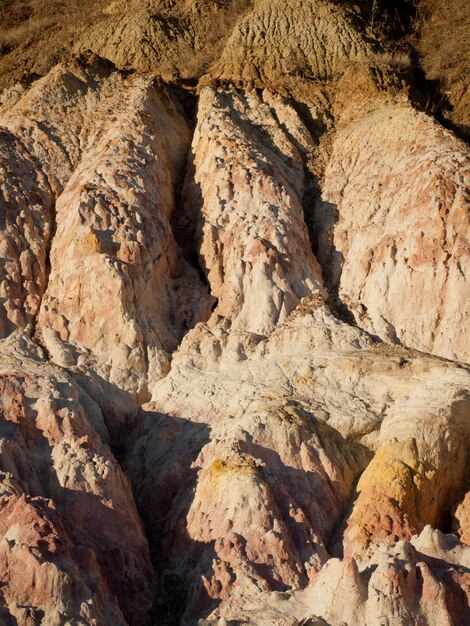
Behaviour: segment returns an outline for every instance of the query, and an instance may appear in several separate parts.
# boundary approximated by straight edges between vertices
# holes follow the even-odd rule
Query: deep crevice
[[[190,150],[186,166],[176,181],[174,190],[175,210],[172,228],[176,240],[189,264],[196,269],[203,284],[210,287],[198,256],[196,234],[198,214],[198,203],[191,207],[191,214],[183,209],[184,200],[183,195],[184,181],[192,167],[192,154]],[[317,232],[314,227],[314,215],[321,198],[321,187],[318,178],[305,161],[304,166],[306,181],[305,192],[302,200],[314,254],[318,252]],[[174,623],[180,620],[185,608],[187,590],[178,576],[168,573],[162,576],[162,588],[165,596],[169,597],[169,604],[165,611],[172,610],[166,617]],[[339,319],[356,325],[352,314],[340,300],[338,294],[338,288],[328,282],[327,263],[323,263],[325,283],[331,294],[330,307]],[[172,93],[177,93],[176,97],[187,121],[194,127],[197,99],[192,92],[172,87]],[[327,131],[326,126],[310,118],[308,108],[300,103],[293,103],[313,137],[320,139]],[[56,228],[55,205],[52,210],[51,231],[46,250],[46,282],[44,292],[46,292],[51,269],[50,252]],[[125,452],[114,447],[112,453],[122,462]],[[161,614],[154,616],[154,624],[161,624]],[[32,335],[37,339],[36,317]],[[183,212],[187,223],[179,223]],[[193,218],[188,231],[187,220]],[[423,88],[430,83],[424,79]],[[214,302],[213,309],[218,305]],[[418,88],[418,94],[422,93]]]
[[[43,301],[48,289],[49,281],[52,269],[51,258],[51,251],[54,238],[57,230],[56,209],[56,199],[52,203],[49,214],[50,225],[49,230],[49,235],[45,244],[45,255],[44,278],[44,288],[38,305],[37,312],[32,321],[31,336],[41,347],[44,351],[47,360],[51,362],[51,357],[44,343],[38,328],[38,321]]]
[[[331,112],[327,108],[323,109],[324,119],[315,119],[306,104],[293,100],[291,104],[306,127],[315,143],[314,153],[306,154],[301,153],[303,163],[305,182],[302,200],[303,211],[312,251],[322,270],[323,283],[328,293],[328,306],[331,312],[337,319],[353,326],[357,326],[354,316],[339,296],[339,281],[331,274],[331,257],[338,254],[333,245],[332,238],[334,227],[339,218],[339,213],[336,205],[324,202],[322,198],[321,182],[329,155],[326,145],[334,131],[331,126],[334,118]],[[329,239],[329,251],[327,260],[320,253],[319,230],[317,219],[319,207],[326,207],[329,213],[327,235]]]
[[[191,142],[185,163],[173,185],[174,201],[174,209],[170,224],[174,238],[186,262],[197,271],[201,283],[208,288],[210,295],[210,285],[199,257],[199,246],[197,234],[201,210],[203,202],[199,187],[195,185],[196,197],[187,197],[190,178],[194,181],[195,166]],[[192,143],[197,117],[197,111],[199,99],[194,93],[172,87],[170,91],[174,96],[182,114],[190,129]]]

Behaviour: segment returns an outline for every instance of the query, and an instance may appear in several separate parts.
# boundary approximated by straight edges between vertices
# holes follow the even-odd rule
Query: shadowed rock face
[[[87,19],[78,29],[74,48],[96,41],[96,50],[130,72],[90,53],[56,65],[33,83],[17,83],[0,95],[0,623],[19,625],[221,626],[225,624],[365,626],[460,625],[470,622],[470,373],[468,336],[469,212],[470,157],[467,145],[416,105],[415,93],[388,46],[404,37],[382,3],[270,2],[162,2],[97,4],[92,12],[77,4]],[[160,77],[201,79],[197,91],[166,85]],[[17,7],[10,2],[9,26]],[[34,39],[22,51],[31,55]]]
[[[1,478],[1,531],[0,554],[3,606],[18,624],[41,623],[59,623],[65,616],[76,624],[109,623],[124,624],[131,620],[141,624],[146,622],[146,614],[152,599],[152,572],[147,541],[132,496],[129,482],[111,453],[106,427],[99,406],[65,373],[23,352],[20,357],[12,352],[2,355],[0,380],[1,400],[0,474]]]

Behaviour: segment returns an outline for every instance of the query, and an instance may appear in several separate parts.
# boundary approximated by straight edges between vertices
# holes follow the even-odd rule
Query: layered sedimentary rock
[[[375,35],[381,2],[355,9],[338,2],[202,2],[97,3],[70,47],[92,46],[127,71],[89,53],[55,66],[46,76],[11,87],[0,94],[0,618],[1,624],[160,625],[356,626],[461,625],[470,621],[470,507],[469,503],[470,379],[468,336],[468,232],[470,164],[467,145],[414,105],[416,95]],[[199,79],[198,90],[165,86],[160,77]]]

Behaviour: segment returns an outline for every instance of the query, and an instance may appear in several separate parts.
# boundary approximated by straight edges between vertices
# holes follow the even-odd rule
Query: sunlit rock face
[[[329,2],[148,3],[138,7],[120,2],[98,7],[88,29],[78,30],[74,47],[103,33],[95,48],[122,68],[89,52],[55,65],[45,76],[18,83],[0,95],[0,624],[26,626],[176,626],[328,626],[459,626],[470,622],[470,382],[468,319],[470,157],[467,144],[418,107],[411,78],[364,18],[366,9]]]
[[[152,77],[124,77],[110,69],[109,65],[92,57],[90,65],[84,67],[85,59],[67,67],[58,67],[4,111],[5,173],[5,230],[1,233],[5,250],[2,287],[5,297],[2,304],[3,337],[17,329],[34,326],[54,361],[62,366],[90,363],[99,375],[139,399],[147,397],[149,384],[168,372],[170,355],[187,329],[206,316],[212,301],[196,272],[179,256],[169,223],[174,207],[174,188],[184,166],[189,140],[189,129],[166,92],[155,88]]]
[[[330,313],[321,270],[308,245],[308,231],[296,201],[304,195],[302,156],[315,142],[289,103],[266,92],[242,94],[234,90],[217,93],[207,88],[202,93],[192,149],[192,166],[186,181],[184,222],[188,224],[191,210],[197,207],[197,220],[193,225],[201,262],[217,304],[210,319],[191,330],[173,356],[172,369],[153,389],[153,399],[140,414],[125,463],[153,545],[159,546],[164,572],[177,578],[187,600],[181,623],[192,624],[208,613],[207,624],[242,619],[255,624],[296,624],[307,617],[317,623],[375,624],[385,612],[397,624],[425,618],[430,623],[452,623],[466,613],[468,576],[464,565],[468,550],[457,538],[436,530],[430,546],[427,539],[431,527],[449,530],[452,513],[456,505],[455,524],[465,524],[464,495],[468,479],[469,375],[467,367],[395,345],[384,344],[358,327],[340,321]],[[289,179],[279,166],[289,157]],[[324,218],[324,199],[319,200],[319,221]],[[338,603],[336,588],[346,589]],[[430,600],[435,593],[442,599],[437,605]],[[237,152],[236,160],[230,150],[231,139]],[[285,236],[284,226],[295,220]],[[390,106],[379,99],[374,106]]]
[[[331,159],[326,169],[321,205],[317,217],[321,243],[319,256],[331,273],[332,283],[360,326],[384,339],[455,360],[469,362],[468,326],[470,294],[468,281],[470,258],[468,208],[469,204],[468,185],[470,166],[468,146],[427,116],[414,110],[408,103],[385,102],[372,103],[365,113],[356,111],[352,119],[344,112],[334,139]],[[332,238],[330,232],[332,222],[336,222]]]

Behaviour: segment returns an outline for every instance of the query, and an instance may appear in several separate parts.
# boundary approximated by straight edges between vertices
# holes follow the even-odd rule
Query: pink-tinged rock
[[[298,112],[308,110],[312,129],[329,115],[266,91],[202,88],[183,195],[184,209],[176,200],[191,136],[181,106],[149,76],[124,74],[91,57],[58,68],[31,86],[14,89],[0,111],[4,146],[1,180],[6,222],[0,236],[1,334],[0,393],[0,618],[29,626],[31,622],[93,624],[181,623],[185,626],[239,623],[279,626],[450,624],[468,622],[468,548],[465,543],[470,373],[466,366],[401,346],[380,343],[359,326],[395,341],[458,358],[465,311],[462,193],[467,162],[462,144],[407,103],[377,98],[337,115],[331,158],[323,180],[313,181],[311,168],[321,151]],[[327,294],[302,214],[314,182],[324,189],[314,231],[328,284]],[[358,327],[343,323],[328,309],[336,288],[357,315]],[[130,478],[157,571],[154,578],[149,549],[128,482],[108,444],[112,444]],[[188,261],[198,258],[213,295]],[[134,414],[132,403],[151,397],[153,401]],[[456,536],[444,534],[454,512]],[[333,205],[337,203],[339,222],[330,230]],[[331,245],[344,255],[343,273],[334,252]]]
[[[0,576],[2,583],[2,616],[8,625],[8,617],[20,626],[28,626],[37,622],[55,623],[64,617],[85,624],[97,624],[105,619],[124,626],[126,622],[116,598],[111,596],[93,552],[73,545],[52,502],[39,497],[32,498],[23,494],[19,498],[11,494],[5,507],[5,499],[0,513],[3,539],[0,543]]]
[[[170,357],[184,333],[199,320],[207,318],[213,301],[193,268],[183,259],[175,243],[170,225],[174,204],[174,188],[182,172],[189,143],[189,130],[168,93],[156,86],[152,77],[126,77],[93,56],[59,66],[16,98],[9,108],[0,110],[0,123],[7,129],[0,137],[4,144],[2,187],[5,225],[0,240],[3,261],[0,270],[2,305],[0,309],[0,334],[5,337],[15,329],[37,331],[54,361],[62,366],[88,368],[140,401],[150,398],[148,388],[168,371]]]
[[[46,249],[50,242],[53,220],[53,195],[47,179],[20,140],[7,130],[0,130],[0,200],[1,206],[0,229],[0,296],[2,304],[0,308],[0,337],[4,338],[11,334],[15,328],[23,329],[32,324],[38,312],[42,297],[46,284]]]
[[[325,294],[321,282],[321,270],[312,253],[303,216],[302,200],[304,189],[302,156],[312,147],[313,141],[305,126],[295,111],[285,100],[266,91],[260,96],[255,92],[220,91],[205,87],[201,93],[198,114],[198,122],[192,145],[194,174],[186,181],[186,204],[189,211],[199,205],[200,213],[195,235],[199,244],[199,256],[213,295],[218,299],[215,315],[229,319],[233,330],[267,335],[276,324],[282,322],[303,297],[315,291]]]
[[[14,356],[3,353],[0,376],[1,417],[0,422],[0,475],[2,495],[0,504],[1,554],[4,604],[21,624],[27,624],[26,614],[21,607],[30,607],[32,614],[45,615],[48,623],[54,623],[59,613],[79,623],[145,624],[152,599],[152,570],[147,542],[135,506],[128,481],[103,439],[107,439],[107,431],[99,408],[69,377],[50,365],[31,360],[23,353],[23,365]]]
[[[340,298],[353,314],[358,325],[388,341],[399,342],[416,349],[467,362],[470,357],[470,346],[467,332],[470,296],[469,194],[470,160],[468,146],[423,113],[419,113],[406,101],[378,97],[344,112],[337,125],[331,157],[326,168],[322,192],[315,219],[319,240],[319,258]]]
[[[443,524],[449,508],[461,497],[465,475],[470,382],[468,369],[406,348],[378,343],[362,330],[341,322],[328,310],[316,260],[304,244],[308,239],[304,220],[299,221],[296,200],[304,193],[299,146],[310,146],[307,131],[283,99],[276,100],[277,111],[286,114],[281,130],[267,106],[269,93],[244,95],[253,106],[247,107],[239,92],[204,90],[193,147],[195,173],[186,180],[186,204],[180,227],[199,215],[194,229],[201,261],[218,303],[210,319],[189,331],[173,356],[171,371],[153,387],[153,399],[136,420],[125,463],[164,577],[173,576],[187,598],[182,624],[243,620],[256,624],[294,624],[308,618],[319,624],[376,624],[382,613],[396,620],[441,619],[445,612],[464,615],[461,600],[455,610],[448,607],[453,575],[458,578],[457,593],[465,587],[460,553],[445,551],[446,576],[435,579],[446,599],[436,618],[427,603],[415,607],[421,591],[412,547],[401,557],[405,564],[391,565],[399,540],[410,539],[427,524]],[[262,252],[257,242],[260,233],[285,248],[290,264],[284,265]],[[282,232],[289,220],[296,223],[296,255]],[[365,569],[384,565],[374,584],[383,585],[379,601]],[[268,303],[279,287],[280,296],[290,303],[282,314]],[[287,189],[289,195],[268,198],[268,189]],[[344,549],[345,563],[329,558]],[[286,154],[293,156],[280,170],[279,161]],[[294,292],[298,285],[310,292],[302,297]],[[346,517],[347,533],[343,539],[341,521]],[[289,141],[294,131],[299,134],[295,145]],[[250,278],[252,268],[262,278]]]

